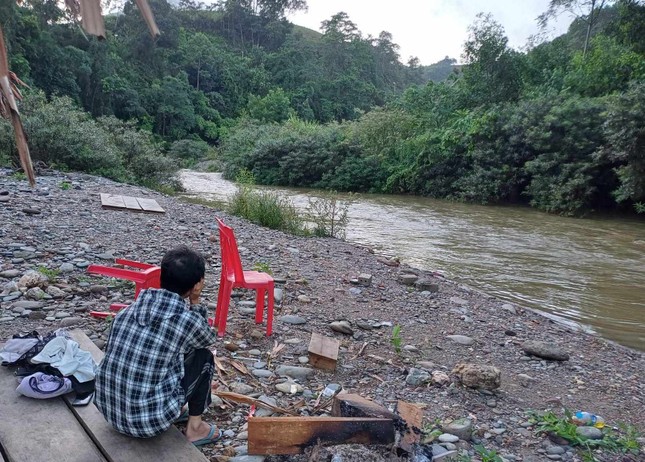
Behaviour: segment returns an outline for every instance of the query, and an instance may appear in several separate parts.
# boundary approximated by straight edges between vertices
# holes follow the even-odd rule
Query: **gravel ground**
[[[91,263],[109,264],[116,257],[158,264],[165,250],[184,243],[205,254],[208,262],[205,299],[215,308],[220,261],[215,215],[234,228],[245,269],[269,265],[278,287],[274,335],[266,338],[264,326],[253,324],[253,292],[234,292],[225,336],[214,347],[222,369],[213,384],[214,391],[232,391],[264,399],[304,415],[324,415],[330,408],[316,404],[318,395],[328,384],[338,384],[346,391],[359,394],[393,409],[398,399],[414,403],[424,408],[424,429],[439,431],[422,436],[426,442],[440,433],[449,434],[434,441],[435,451],[455,450],[478,461],[473,445],[480,444],[509,461],[583,460],[581,454],[561,440],[538,433],[529,419],[528,411],[586,410],[602,416],[610,426],[629,423],[642,433],[645,429],[645,356],[519,306],[506,304],[485,294],[445,279],[436,273],[414,269],[355,245],[332,239],[295,237],[257,226],[223,212],[141,188],[86,175],[44,172],[34,190],[6,170],[0,172],[0,341],[19,331],[36,330],[44,332],[60,327],[82,327],[101,349],[106,341],[108,323],[89,317],[89,310],[105,310],[109,303],[132,301],[134,287],[121,281],[87,275],[86,268]],[[202,450],[213,461],[261,461],[263,457],[246,456],[248,406],[216,399],[208,417],[227,431],[220,443]],[[305,456],[267,457],[266,461],[289,460],[400,460],[386,447],[338,446],[311,450]],[[312,331],[339,339],[341,348],[335,373],[309,367],[307,349]],[[99,192],[157,199],[166,214],[149,214],[101,209]],[[645,452],[627,457],[598,451],[597,460],[645,460]],[[464,419],[471,430],[452,439],[450,421]],[[393,336],[393,328],[398,325],[401,334]]]

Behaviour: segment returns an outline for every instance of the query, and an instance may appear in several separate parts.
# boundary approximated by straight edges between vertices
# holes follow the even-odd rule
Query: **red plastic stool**
[[[122,268],[109,267],[100,265],[90,265],[87,269],[88,273],[128,280],[135,282],[135,300],[141,291],[141,290],[151,288],[160,288],[160,274],[161,268],[157,266],[130,260],[122,259],[116,259],[114,263],[139,269],[139,271]],[[116,315],[114,314],[129,305],[115,303],[109,306],[109,312],[90,311],[90,315],[97,318],[105,318]]]

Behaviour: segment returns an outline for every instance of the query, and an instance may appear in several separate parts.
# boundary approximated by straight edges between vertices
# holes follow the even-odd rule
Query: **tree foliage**
[[[462,69],[439,83],[411,86],[381,109],[372,110],[350,122],[322,125],[291,120],[280,126],[243,122],[233,129],[219,151],[228,164],[228,176],[241,167],[253,171],[260,183],[323,187],[340,190],[418,194],[481,203],[518,203],[565,215],[583,215],[596,210],[635,206],[636,211],[645,209],[645,86],[643,39],[637,33],[642,26],[631,19],[645,13],[645,5],[629,0],[624,0],[606,10],[591,39],[586,55],[575,43],[580,24],[574,22],[571,33],[521,53],[510,49],[503,28],[488,15],[479,15],[464,46]],[[346,15],[340,14],[325,23],[325,39],[336,47],[329,50],[327,65],[334,72],[352,66],[346,47],[356,46],[363,39]]]

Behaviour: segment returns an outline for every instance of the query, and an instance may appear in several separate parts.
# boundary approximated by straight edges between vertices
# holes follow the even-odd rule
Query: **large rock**
[[[493,390],[500,387],[501,381],[501,371],[497,368],[493,366],[464,363],[460,363],[455,366],[452,372],[461,382],[465,386],[471,388],[490,390]]]
[[[527,354],[550,360],[565,361],[569,359],[569,354],[567,353],[561,348],[553,344],[540,341],[527,341],[522,346],[523,351]]]
[[[19,287],[28,289],[34,287],[39,287],[42,289],[46,289],[48,285],[48,278],[40,272],[32,270],[29,270],[19,279],[18,284]]]

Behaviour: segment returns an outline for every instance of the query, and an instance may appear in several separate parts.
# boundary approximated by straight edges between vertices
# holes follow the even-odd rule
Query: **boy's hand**
[[[189,296],[190,305],[191,304],[199,304],[201,292],[204,286],[204,278],[202,278],[191,290]]]

